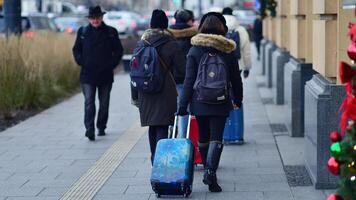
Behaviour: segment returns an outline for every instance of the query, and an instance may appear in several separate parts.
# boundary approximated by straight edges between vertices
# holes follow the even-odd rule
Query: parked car
[[[121,34],[138,34],[142,31],[148,28],[148,22],[147,20],[136,13],[128,11],[108,11],[104,16],[104,22],[108,25],[112,26],[117,29],[117,31]]]
[[[81,26],[85,26],[89,23],[88,22],[85,18],[81,17],[77,17],[71,16],[73,17],[57,17],[53,19],[54,22],[56,26],[59,30],[61,32],[72,33],[76,33]]]
[[[233,13],[237,18],[238,19],[241,26],[245,27],[249,34],[250,38],[251,41],[252,39],[253,27],[254,21],[256,18],[256,13],[252,10],[234,10]]]

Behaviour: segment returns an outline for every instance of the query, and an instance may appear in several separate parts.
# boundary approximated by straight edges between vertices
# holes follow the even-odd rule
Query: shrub
[[[18,109],[40,109],[45,108],[55,103],[58,99],[69,95],[76,91],[79,85],[79,68],[74,62],[71,49],[74,41],[73,35],[53,33],[37,33],[34,38],[19,37],[10,37],[6,39],[0,39],[0,114],[7,118],[11,118]]]

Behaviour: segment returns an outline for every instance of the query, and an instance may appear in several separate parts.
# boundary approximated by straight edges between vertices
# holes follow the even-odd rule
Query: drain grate
[[[287,165],[285,166],[284,167],[284,171],[285,171],[288,183],[291,187],[302,186],[311,186],[313,185],[310,178],[308,173],[307,170],[304,165],[300,165],[292,166]]]
[[[274,103],[273,98],[261,98],[262,104],[273,104]]]
[[[272,132],[276,133],[277,132],[288,132],[287,128],[285,124],[270,124],[270,125]]]

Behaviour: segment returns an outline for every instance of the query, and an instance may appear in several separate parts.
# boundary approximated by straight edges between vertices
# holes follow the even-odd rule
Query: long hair
[[[219,19],[218,17],[211,15],[209,16],[207,16],[207,17],[204,21],[199,30],[200,33],[210,34],[225,35],[226,33],[226,32],[225,28],[223,24]]]

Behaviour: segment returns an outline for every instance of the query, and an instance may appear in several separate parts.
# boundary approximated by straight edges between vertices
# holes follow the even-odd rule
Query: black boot
[[[206,166],[206,161],[209,147],[209,143],[198,143],[199,152],[201,156],[203,167],[204,165],[204,170]]]
[[[209,143],[209,148],[207,156],[205,173],[204,174],[203,183],[209,185],[209,191],[212,192],[221,192],[222,190],[220,186],[219,186],[217,182],[216,171],[218,167],[223,147],[223,144],[219,141],[213,141]]]

